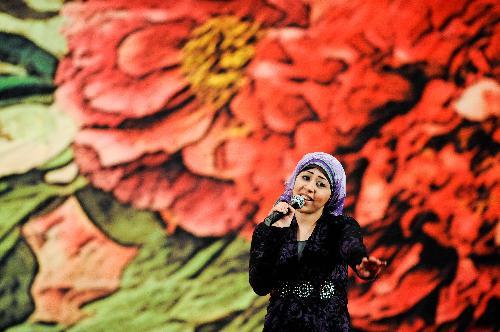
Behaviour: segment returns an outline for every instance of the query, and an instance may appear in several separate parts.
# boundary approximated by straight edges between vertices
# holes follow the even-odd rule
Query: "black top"
[[[282,228],[269,226],[264,223],[257,225],[253,233],[251,246],[249,268],[249,281],[255,292],[260,295],[271,294],[264,325],[264,331],[346,331],[350,329],[350,320],[347,310],[347,264],[354,268],[367,254],[362,238],[361,228],[355,219],[347,216],[327,217],[322,216],[318,221],[302,252],[302,257],[299,261],[298,242],[296,238],[298,224],[294,217],[290,227]]]

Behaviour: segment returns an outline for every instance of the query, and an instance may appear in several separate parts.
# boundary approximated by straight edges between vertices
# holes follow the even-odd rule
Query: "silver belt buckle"
[[[333,282],[334,281],[328,280],[324,282],[323,282],[320,287],[320,299],[324,300],[333,298],[333,297],[335,294],[335,286]]]
[[[293,288],[293,293],[299,297],[304,298],[306,298],[313,294],[314,289],[313,285],[308,281],[303,281],[305,282],[300,282],[296,284]]]

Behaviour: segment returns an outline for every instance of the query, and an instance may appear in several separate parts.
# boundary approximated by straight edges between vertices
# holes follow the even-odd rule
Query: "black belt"
[[[315,286],[312,282],[307,280],[305,281],[284,281],[280,282],[277,288],[275,288],[271,294],[280,297],[296,296],[300,298],[307,298],[313,296],[319,296],[320,299],[325,300],[333,298],[335,295],[335,291],[336,291],[334,282],[330,280],[323,281],[319,285]]]

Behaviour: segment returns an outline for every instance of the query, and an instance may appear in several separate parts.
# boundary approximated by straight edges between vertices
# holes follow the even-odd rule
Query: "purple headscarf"
[[[289,202],[291,198],[295,180],[299,173],[305,168],[309,166],[318,166],[325,172],[328,177],[332,194],[325,205],[324,212],[336,216],[341,215],[343,210],[345,197],[346,197],[346,177],[345,172],[340,162],[334,157],[329,154],[322,152],[315,152],[304,155],[303,157],[297,164],[293,173],[285,185],[285,190],[278,200]]]

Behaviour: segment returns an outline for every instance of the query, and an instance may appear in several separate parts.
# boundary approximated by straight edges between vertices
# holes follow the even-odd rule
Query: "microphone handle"
[[[287,211],[287,213],[283,213],[278,211],[273,211],[270,215],[265,218],[264,222],[270,226],[271,225],[278,221],[280,219],[287,214],[290,211]],[[291,205],[294,209],[298,209],[302,207],[303,203],[303,199],[302,202],[302,204],[299,203],[299,201],[294,200],[292,204]]]
[[[276,222],[284,216],[285,216],[285,214],[281,212],[277,211],[273,211],[272,213],[265,218],[264,222],[270,226]]]

